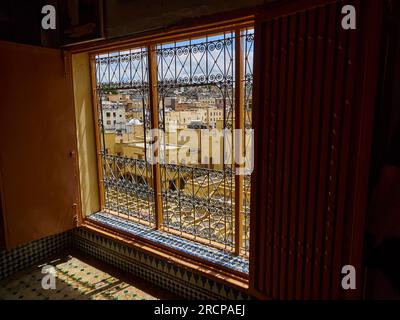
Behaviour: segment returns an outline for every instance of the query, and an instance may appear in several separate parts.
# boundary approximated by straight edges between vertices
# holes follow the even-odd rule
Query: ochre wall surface
[[[95,139],[95,122],[94,118],[91,91],[91,85],[89,59],[89,55],[86,53],[72,55],[73,84],[77,134],[78,157],[79,165],[79,173],[81,197],[81,207],[83,216],[99,211],[100,207],[99,200],[99,194],[97,170],[96,148]]]
[[[76,134],[71,75],[69,71],[69,59],[64,60],[60,50],[49,49],[5,42],[0,42],[0,56],[2,75],[0,82],[2,90],[2,101],[0,107],[0,161],[2,200],[6,243],[8,248],[74,228],[74,217],[79,206],[76,153]]]

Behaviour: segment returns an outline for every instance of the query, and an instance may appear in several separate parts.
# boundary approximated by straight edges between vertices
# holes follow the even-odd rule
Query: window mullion
[[[235,94],[234,127],[235,131],[232,136],[234,144],[234,164],[235,170],[233,171],[235,175],[235,209],[234,207],[235,215],[235,254],[239,255],[241,252],[243,241],[243,176],[240,172],[242,155],[244,148],[244,124],[244,63],[243,40],[241,36],[241,30],[236,28],[235,33]],[[235,133],[239,131],[239,135]]]
[[[148,45],[148,63],[149,85],[149,99],[151,118],[151,127],[153,132],[159,129],[158,108],[158,97],[157,60],[157,54],[155,45]],[[151,141],[153,147],[152,151],[153,161],[152,165],[153,181],[155,212],[155,228],[159,230],[162,225],[163,221],[161,186],[161,179],[159,158],[160,142],[160,136],[155,137],[153,136],[153,141]]]

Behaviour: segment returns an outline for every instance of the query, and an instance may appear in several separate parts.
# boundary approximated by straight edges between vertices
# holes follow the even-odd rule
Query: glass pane
[[[228,250],[233,250],[234,230],[234,177],[232,173],[233,164],[229,162],[233,151],[231,135],[234,117],[234,34],[229,32],[217,35],[165,44],[161,44],[157,47],[158,65],[159,108],[160,129],[164,131],[162,148],[163,162],[161,166],[164,226],[169,230],[173,230],[184,236],[220,246]],[[228,134],[223,133],[227,130]]]
[[[147,50],[144,47],[139,49],[115,52],[97,56],[96,63],[97,87],[99,113],[99,123],[101,135],[104,195],[105,201],[105,210],[118,215],[134,219],[142,223],[154,225],[154,198],[152,174],[152,167],[146,160],[146,152],[149,146],[150,115],[148,89]]]

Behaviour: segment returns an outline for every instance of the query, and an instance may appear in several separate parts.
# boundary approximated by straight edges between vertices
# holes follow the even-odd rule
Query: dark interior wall
[[[2,207],[1,202],[1,193],[0,196],[0,250],[4,249],[5,248],[5,244],[4,223]]]
[[[35,45],[40,45],[41,41],[41,32],[40,28],[41,14],[41,1],[17,0],[13,1],[7,0],[2,0],[0,7],[0,39],[3,40],[16,42]]]
[[[400,12],[400,1],[394,0],[385,2],[384,40],[382,46],[382,60],[380,66],[381,73],[379,81],[380,85],[375,118],[374,142],[372,153],[372,164],[370,178],[370,200],[367,218],[365,253],[367,267],[365,297],[369,299],[400,299],[400,277],[398,272],[400,264],[398,252],[399,232],[392,231],[399,225],[400,217],[399,213],[400,203],[399,199],[400,181],[399,153],[400,139]]]
[[[259,6],[272,0],[263,0],[167,0],[153,0],[149,1],[135,0],[104,0],[104,29],[106,37],[111,38],[148,31],[161,29],[185,21],[206,16],[221,14],[222,18],[224,13],[237,10]]]
[[[57,8],[57,0],[1,0],[0,9],[0,40],[32,45],[51,47],[58,47],[58,29],[54,30],[43,30],[41,27],[41,22],[43,15],[41,12],[43,6],[48,5],[52,5]],[[58,16],[55,20],[58,21]]]
[[[216,15],[222,19],[230,13],[253,8],[275,0],[157,0],[103,0],[103,18],[104,34],[106,38],[114,38],[157,30],[183,23],[187,23],[194,19]],[[66,13],[61,9],[68,6],[68,1],[72,3],[80,0],[1,0],[0,9],[0,40],[55,48],[60,47],[61,42],[62,28],[60,24]],[[41,23],[42,15],[41,8],[47,4],[55,5],[57,13],[57,30],[41,30]]]
[[[375,186],[379,177],[381,167],[383,166],[386,159],[391,152],[392,146],[394,144],[393,137],[396,130],[400,125],[400,92],[398,89],[400,85],[400,1],[385,1],[385,19],[383,28],[384,32],[382,47],[380,70],[380,77],[379,81],[380,85],[375,118],[375,122],[374,141],[372,153],[372,165],[370,178],[371,192]]]

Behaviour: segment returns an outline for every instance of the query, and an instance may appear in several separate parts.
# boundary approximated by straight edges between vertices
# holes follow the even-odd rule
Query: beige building
[[[173,111],[166,112],[165,117],[166,129],[179,128],[185,128],[193,122],[200,121],[205,125],[210,128],[216,128],[217,122],[218,121],[223,119],[223,110],[219,108],[213,107],[207,107],[203,108],[199,108],[190,110],[180,111],[173,110]]]

